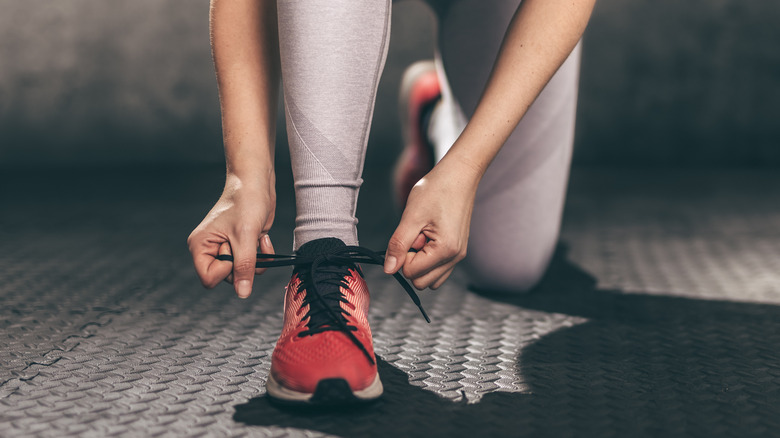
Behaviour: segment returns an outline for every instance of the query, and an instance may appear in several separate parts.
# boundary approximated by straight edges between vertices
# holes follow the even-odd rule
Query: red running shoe
[[[384,253],[357,246],[347,246],[340,239],[324,238],[305,243],[295,255],[257,254],[256,267],[295,266],[291,280],[286,289],[284,312],[284,327],[273,353],[270,373],[267,383],[267,394],[275,400],[288,403],[333,405],[374,400],[382,394],[383,388],[377,372],[371,332],[367,318],[369,295],[362,272],[357,263],[384,265]],[[430,321],[416,293],[399,272],[393,275],[429,323]],[[217,260],[233,261],[232,255],[218,255]]]
[[[400,209],[404,208],[410,192],[415,184],[432,169],[435,164],[434,149],[428,138],[427,133],[428,124],[432,111],[441,98],[441,89],[433,60],[416,62],[406,69],[402,82],[399,102],[401,126],[404,140],[404,148],[395,168],[394,177],[394,187],[396,202]]]
[[[377,370],[370,327],[367,318],[369,303],[369,292],[359,267],[347,257],[338,255],[349,248],[340,239],[328,238],[305,243],[296,253],[298,263],[286,290],[284,309],[284,327],[273,353],[270,373],[267,383],[268,395],[279,401],[312,404],[338,404],[374,400],[382,394],[383,388]]]

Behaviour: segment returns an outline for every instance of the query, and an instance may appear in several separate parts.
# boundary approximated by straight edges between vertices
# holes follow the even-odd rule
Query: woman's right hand
[[[221,197],[199,225],[190,235],[187,240],[198,277],[206,288],[212,288],[224,280],[233,283],[236,292],[240,298],[247,298],[251,293],[254,276],[263,273],[265,269],[256,269],[256,255],[259,249],[263,253],[275,253],[268,233],[274,219],[276,195],[273,174],[269,184],[248,184],[229,174]],[[234,262],[217,260],[217,255],[231,254]]]

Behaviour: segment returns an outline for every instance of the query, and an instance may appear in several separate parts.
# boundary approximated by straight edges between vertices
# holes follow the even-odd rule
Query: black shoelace
[[[303,318],[310,318],[305,331],[301,332],[298,336],[306,336],[330,330],[338,330],[344,332],[361,350],[373,365],[374,360],[366,348],[353,333],[357,328],[348,324],[344,314],[350,315],[341,306],[342,302],[348,302],[340,291],[340,287],[348,287],[344,274],[344,267],[350,267],[363,276],[356,263],[384,265],[384,252],[377,252],[361,246],[343,246],[331,249],[326,252],[310,256],[303,255],[257,254],[256,267],[262,268],[294,266],[301,280],[297,293],[306,292],[302,306],[309,305],[309,310]],[[403,288],[420,311],[427,322],[431,321],[422,306],[418,296],[401,273],[397,272],[393,276]],[[319,291],[318,284],[337,286],[325,292]],[[217,255],[218,260],[233,261],[232,255]]]

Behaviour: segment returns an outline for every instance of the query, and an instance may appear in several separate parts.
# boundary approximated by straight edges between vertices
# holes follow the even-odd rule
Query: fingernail
[[[248,298],[251,293],[251,285],[250,281],[246,280],[242,280],[238,282],[237,292],[239,297],[242,298]]]
[[[388,256],[385,261],[384,268],[385,273],[389,273],[388,274],[392,273],[395,268],[397,261],[396,257],[392,256]]]
[[[262,239],[264,244],[267,246],[270,246],[271,244],[270,237],[267,233],[266,235],[264,235]]]

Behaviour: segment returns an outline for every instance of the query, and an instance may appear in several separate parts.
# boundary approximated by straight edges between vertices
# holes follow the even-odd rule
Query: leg
[[[295,236],[295,254],[310,262],[293,261],[295,267],[285,294],[284,326],[273,353],[267,387],[269,396],[289,403],[312,404],[335,404],[376,399],[382,393],[367,315],[370,297],[360,270],[345,255],[345,245],[357,245],[355,210],[369,128],[371,122],[378,80],[384,64],[389,33],[390,0],[278,0],[280,54],[288,133],[294,178],[297,209]]]
[[[473,213],[467,258],[464,262],[471,284],[486,289],[517,292],[526,291],[536,284],[546,269],[558,238],[573,142],[580,50],[579,45],[540,95],[489,168],[479,187]],[[487,80],[507,26],[519,2],[494,0],[462,0],[432,4],[439,17],[439,63],[443,91],[442,104],[433,112],[430,137],[436,142],[437,156],[443,155],[475,108]]]
[[[349,245],[357,245],[355,212],[369,128],[371,123],[378,81],[384,66],[389,38],[390,0],[367,0],[358,2],[351,0],[310,0],[304,1],[280,0],[278,4],[280,48],[287,126],[295,187],[297,213],[294,244],[296,250],[306,242],[323,237],[337,237]]]

